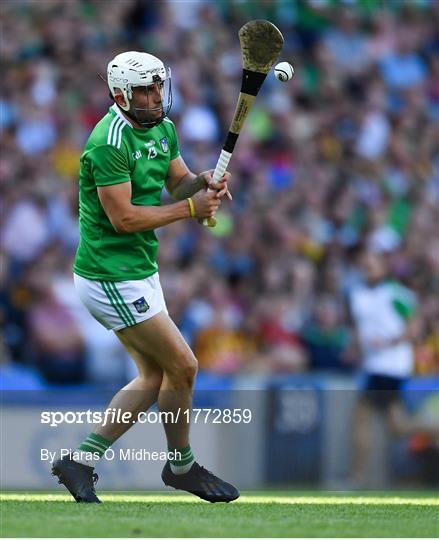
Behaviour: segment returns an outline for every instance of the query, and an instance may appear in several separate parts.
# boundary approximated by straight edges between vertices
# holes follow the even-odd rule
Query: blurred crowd
[[[78,239],[78,167],[82,148],[92,129],[111,104],[106,85],[100,78],[113,55],[126,50],[143,50],[160,57],[172,69],[173,105],[170,116],[177,126],[183,158],[194,173],[213,168],[233,114],[241,77],[241,59],[237,31],[251,18],[268,18],[280,28],[286,40],[281,59],[292,62],[296,74],[290,83],[280,83],[270,73],[239,140],[231,164],[233,202],[223,201],[216,229],[208,230],[187,219],[158,230],[160,273],[169,311],[198,357],[201,368],[218,373],[290,373],[313,370],[352,371],[358,358],[346,297],[363,278],[359,257],[366,251],[378,251],[386,257],[391,277],[408,286],[417,296],[420,331],[415,344],[415,374],[431,374],[439,372],[439,237],[437,232],[439,188],[439,2],[432,1],[328,0],[266,1],[40,0],[6,0],[2,7],[1,55],[4,67],[0,81],[1,179],[1,355],[11,378],[19,377],[31,387],[46,383],[115,382],[129,380],[132,367],[116,337],[99,326],[80,303],[73,286],[71,266]]]

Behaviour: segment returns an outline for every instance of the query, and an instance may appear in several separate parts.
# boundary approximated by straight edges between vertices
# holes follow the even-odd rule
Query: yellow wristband
[[[190,217],[193,218],[195,217],[195,209],[194,204],[191,198],[187,198],[188,204],[189,205]]]

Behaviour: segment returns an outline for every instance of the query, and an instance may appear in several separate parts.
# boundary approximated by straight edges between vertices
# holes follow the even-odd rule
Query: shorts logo
[[[137,300],[133,302],[134,307],[136,308],[137,312],[141,313],[145,313],[150,307],[148,303],[146,301],[144,297],[142,297]]]
[[[165,137],[161,139],[160,138],[160,143],[163,151],[166,152],[168,152],[169,148],[167,138]]]

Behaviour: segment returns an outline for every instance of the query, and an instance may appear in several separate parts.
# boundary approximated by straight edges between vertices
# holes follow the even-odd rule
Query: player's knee
[[[194,355],[191,355],[188,359],[187,357],[184,367],[183,372],[183,376],[186,381],[192,386],[195,380],[195,378],[197,374],[198,368],[198,364],[197,360]]]
[[[198,370],[198,363],[194,355],[185,353],[177,356],[176,360],[173,367],[168,374],[169,376],[176,386],[192,387]]]

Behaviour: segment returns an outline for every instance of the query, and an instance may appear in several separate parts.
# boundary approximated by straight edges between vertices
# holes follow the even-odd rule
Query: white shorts
[[[116,331],[126,327],[133,326],[154,316],[162,311],[167,311],[158,273],[141,280],[123,281],[116,282],[108,281],[94,281],[74,274],[74,280],[75,286],[81,300],[93,317],[107,329]]]

